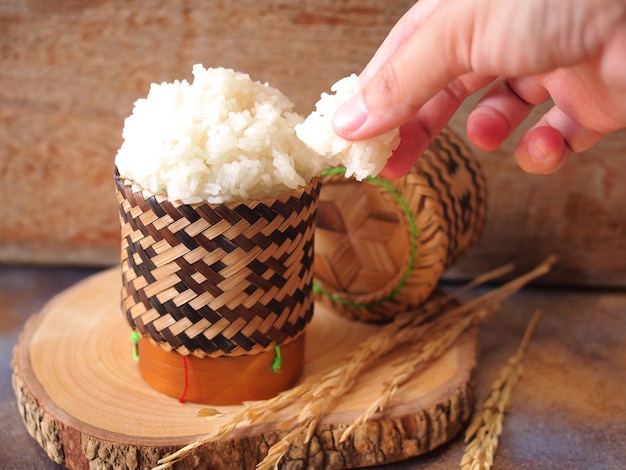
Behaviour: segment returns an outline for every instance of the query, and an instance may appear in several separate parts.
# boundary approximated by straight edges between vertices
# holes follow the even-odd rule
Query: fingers
[[[605,134],[583,127],[575,120],[555,106],[543,116],[538,123],[523,135],[515,150],[515,157],[518,164],[524,171],[534,174],[550,174],[560,168],[570,155],[584,151],[592,147],[602,139]]]
[[[450,26],[448,11],[450,2],[442,2],[428,17],[412,35],[406,39],[380,67],[359,93],[336,111],[333,117],[333,125],[338,135],[351,140],[362,140],[379,135],[410,120],[425,103],[459,76],[471,70],[467,59],[469,55],[460,36],[466,37],[471,35],[471,20],[464,21],[462,25],[455,23],[454,27]],[[437,47],[424,47],[424,44],[437,44]],[[466,29],[465,33],[459,29]]]
[[[412,118],[400,127],[400,143],[398,147],[393,153],[381,173],[385,178],[397,178],[407,173],[430,144],[435,137],[452,117],[459,107],[467,97],[490,82],[493,78],[485,77],[474,74],[466,74],[453,81],[424,105],[418,111]]]
[[[468,137],[473,144],[485,151],[495,150],[523,122],[533,107],[547,100],[550,96],[548,90],[536,79],[529,77],[505,80],[501,79],[494,83],[481,99],[468,117],[467,126]],[[548,112],[528,131],[523,135],[515,150],[515,156],[519,166],[528,173],[537,174],[549,174],[559,169],[570,155],[586,150],[596,144],[605,134],[585,128],[558,107],[554,107]]]
[[[413,118],[400,128],[400,144],[394,151],[381,172],[381,176],[390,179],[400,178],[409,172],[412,167],[427,148],[433,138],[430,129],[426,128],[421,120]]]
[[[394,26],[387,36],[370,61],[359,76],[361,86],[364,86],[376,72],[405,41],[410,38],[440,2],[442,0],[419,0],[413,7],[408,10]]]
[[[494,150],[523,122],[533,107],[551,97],[557,105],[523,136],[516,150],[516,158],[521,167],[532,173],[549,173],[557,169],[571,153],[587,149],[599,141],[605,132],[622,126],[620,109],[606,89],[622,91],[621,74],[609,69],[617,69],[624,52],[619,46],[626,44],[626,32],[614,33],[616,46],[611,60],[598,60],[603,44],[610,39],[610,25],[615,29],[615,11],[596,2],[579,2],[577,11],[567,7],[568,16],[548,14],[543,1],[527,2],[528,6],[520,10],[514,1],[504,2],[449,0],[420,0],[395,26],[360,76],[362,90],[334,113],[333,126],[338,135],[348,140],[365,140],[401,126],[402,141],[382,173],[390,178],[405,173],[445,124],[464,98],[481,87],[465,83],[457,77],[482,77],[484,83],[489,82],[488,74],[519,78],[500,81],[485,94],[468,118],[467,130],[470,140],[481,149]],[[528,31],[540,31],[543,35],[528,35]],[[602,81],[597,81],[599,71],[604,73]],[[563,44],[573,46],[563,50]]]
[[[510,80],[500,79],[494,83],[479,101],[468,117],[467,122],[467,134],[470,141],[479,148],[486,151],[496,150],[506,138],[522,123],[534,106],[546,101],[549,97],[547,90],[531,78],[521,78]]]
[[[572,152],[568,147],[559,131],[549,126],[543,125],[538,125],[529,130],[523,135],[514,152],[516,161],[521,168],[528,173],[533,174],[549,174],[554,172],[562,166],[566,159]]]
[[[626,87],[624,64],[626,61],[626,25],[616,30],[603,56],[601,64],[602,73],[606,80],[607,85],[611,88],[623,91]]]

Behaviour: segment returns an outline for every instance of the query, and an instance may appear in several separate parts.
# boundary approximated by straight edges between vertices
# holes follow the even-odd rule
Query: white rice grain
[[[400,142],[399,130],[395,129],[375,138],[354,142],[343,139],[334,132],[331,121],[334,112],[344,103],[358,92],[360,88],[357,75],[353,74],[336,82],[330,89],[334,94],[322,93],[320,99],[316,104],[316,109],[306,119],[303,123],[296,125],[296,133],[299,139],[316,153],[324,158],[330,166],[342,166],[346,168],[345,177],[353,176],[360,181],[369,176],[375,176],[379,174],[386,162]]]
[[[316,156],[296,137],[294,127],[304,119],[293,111],[293,105],[284,94],[266,84],[254,81],[248,75],[223,68],[206,68],[199,64],[193,67],[193,82],[181,81],[151,85],[148,96],[135,102],[133,112],[125,121],[122,135],[124,140],[114,160],[120,173],[153,193],[164,194],[170,199],[190,203],[205,201],[214,203],[270,197],[282,192],[304,186],[328,165]]]

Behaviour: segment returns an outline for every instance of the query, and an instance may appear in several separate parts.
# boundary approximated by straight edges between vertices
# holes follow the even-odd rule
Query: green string
[[[282,358],[280,346],[281,345],[277,344],[274,347],[275,351],[275,355],[271,368],[273,372],[280,372],[282,364]]]
[[[133,352],[132,356],[134,361],[137,362],[139,361],[138,346],[139,341],[141,337],[140,333],[137,331],[133,331],[131,334],[131,340],[133,343]]]
[[[381,187],[388,191],[401,207],[409,223],[411,236],[410,243],[410,255],[408,264],[400,280],[395,288],[386,297],[369,302],[356,302],[345,298],[324,288],[315,281],[312,288],[314,293],[319,294],[326,295],[336,302],[358,308],[370,307],[379,305],[395,297],[398,293],[405,285],[412,271],[417,253],[417,241],[419,235],[415,219],[411,209],[406,201],[389,182],[384,179],[368,176],[368,181]],[[323,171],[322,176],[341,174],[345,174],[345,168],[339,167]]]

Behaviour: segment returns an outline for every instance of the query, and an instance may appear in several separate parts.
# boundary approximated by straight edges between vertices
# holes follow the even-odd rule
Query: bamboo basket
[[[146,191],[116,173],[115,180],[120,212],[121,233],[122,309],[130,326],[141,335],[138,346],[140,371],[144,379],[156,389],[173,396],[180,396],[182,386],[187,400],[215,404],[234,404],[242,401],[267,398],[293,385],[302,371],[305,328],[313,316],[312,271],[316,209],[321,183],[318,177],[304,188],[281,194],[275,198],[218,204],[184,204]],[[280,359],[280,374],[277,370],[276,359]]]
[[[314,288],[317,300],[330,306],[335,312],[352,319],[370,322],[384,322],[421,304],[433,291],[446,268],[455,262],[478,238],[484,224],[486,209],[486,183],[478,162],[469,149],[452,131],[446,128],[436,138],[407,176],[396,180],[370,178],[360,183],[353,179],[346,179],[340,170],[328,172],[324,176],[317,217],[314,270],[316,281]]]

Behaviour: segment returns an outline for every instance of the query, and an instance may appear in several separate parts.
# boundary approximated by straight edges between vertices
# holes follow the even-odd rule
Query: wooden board
[[[58,295],[27,323],[15,350],[13,380],[19,408],[27,428],[53,460],[73,469],[124,468],[148,468],[155,465],[158,459],[223,424],[222,418],[207,420],[194,416],[200,405],[180,402],[155,391],[143,382],[133,359],[129,328],[119,309],[120,274],[118,269],[110,269],[86,279]],[[339,398],[333,412],[323,417],[312,440],[307,444],[297,441],[282,461],[284,468],[352,468],[398,461],[427,452],[454,437],[469,420],[473,405],[471,384],[475,368],[476,333],[470,332],[460,338],[448,352],[426,367],[402,388],[391,405],[369,423],[360,428],[344,443],[338,444],[340,434],[378,395],[378,390],[393,365],[405,353],[401,349],[379,361],[361,377],[350,395]],[[231,439],[209,443],[175,468],[252,468],[285,432],[277,430],[277,423],[299,412],[298,407],[289,407],[269,421],[240,427]],[[328,370],[378,327],[348,321],[317,305],[314,318],[307,331],[305,376]]]

